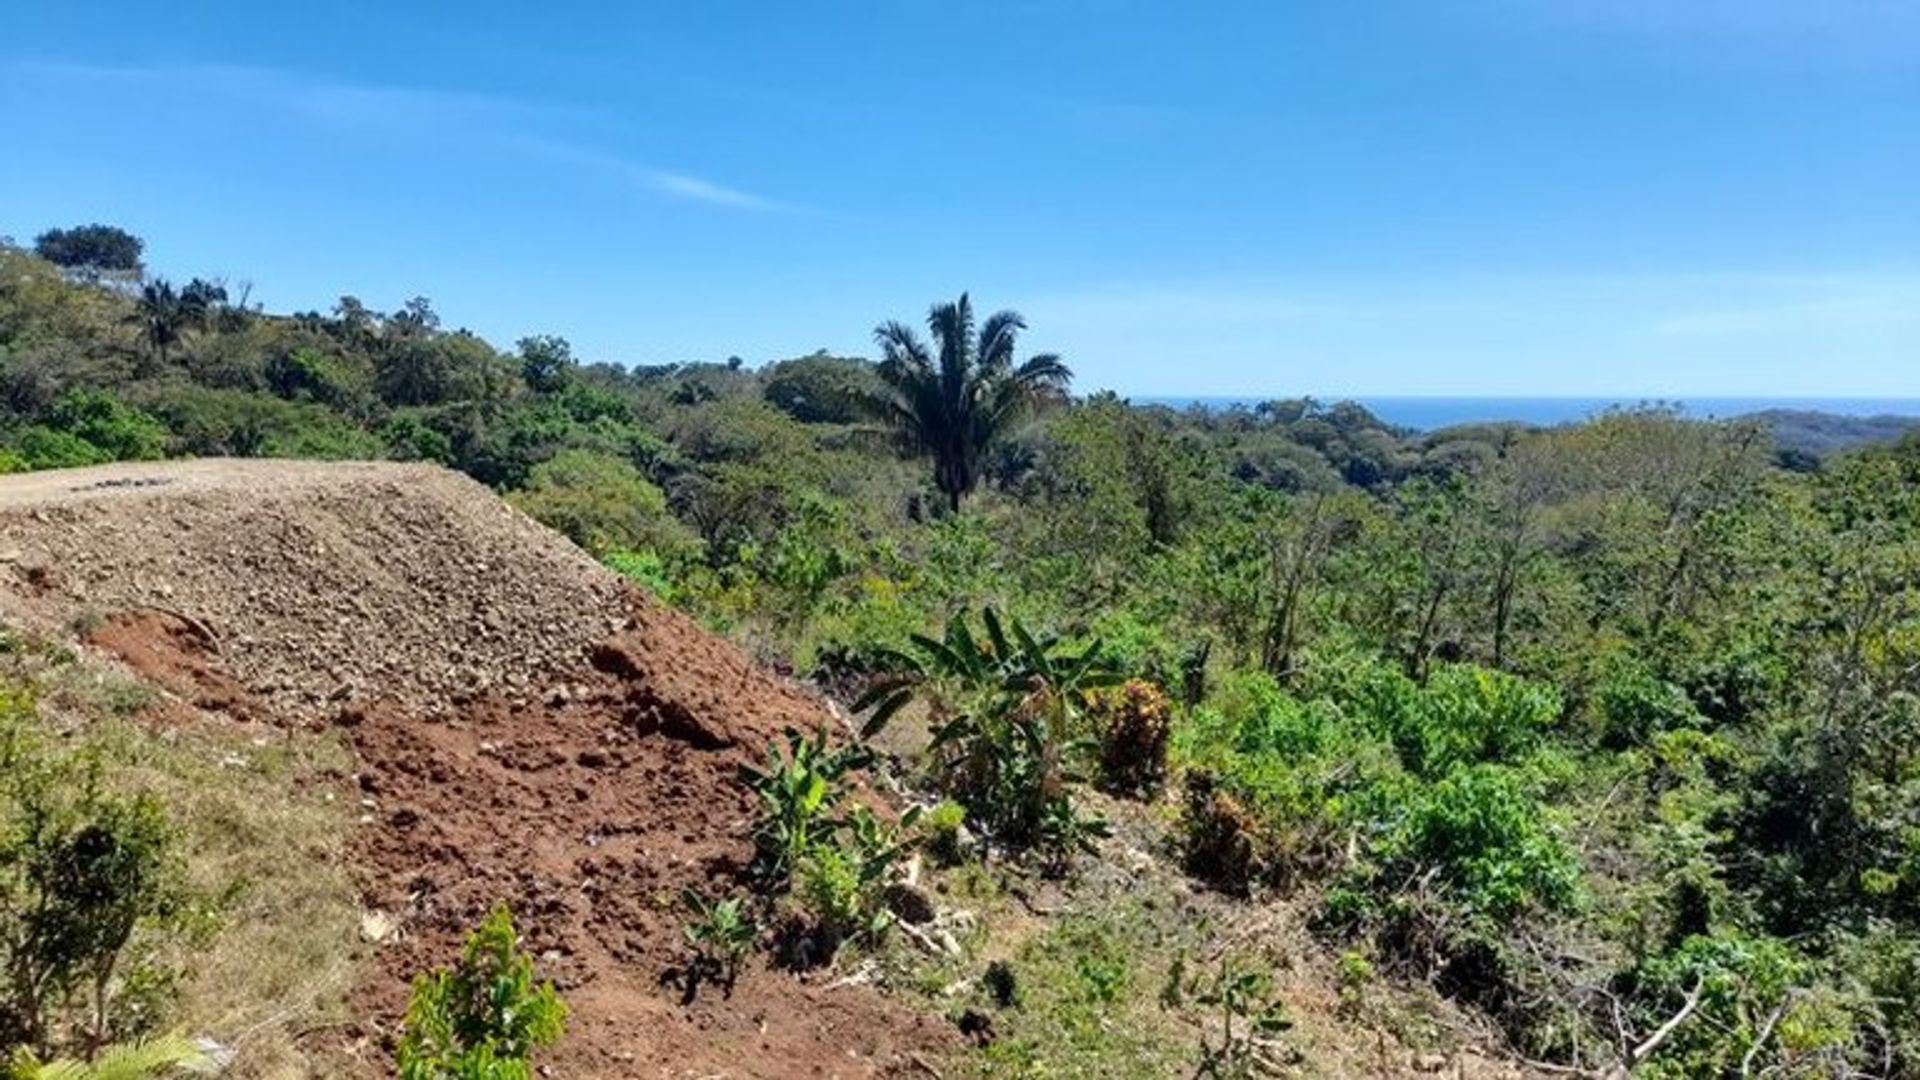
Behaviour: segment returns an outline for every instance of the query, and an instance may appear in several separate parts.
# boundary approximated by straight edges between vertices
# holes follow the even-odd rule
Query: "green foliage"
[[[124,797],[107,791],[98,759],[84,752],[61,752],[42,741],[29,692],[14,686],[0,695],[0,968],[9,974],[0,992],[0,1055],[24,1049],[41,1056],[70,1048],[89,1050],[125,1036],[140,1034],[152,1019],[138,995],[121,992],[140,983],[163,987],[167,971],[152,964],[140,946],[142,941],[163,935],[182,898],[177,882],[172,831],[158,801],[146,796]]]
[[[872,366],[864,361],[816,354],[770,365],[761,375],[764,399],[802,423],[849,424],[867,418],[868,403],[877,391],[878,385]]]
[[[80,467],[111,462],[111,455],[76,435],[39,425],[30,425],[15,432],[11,439],[11,450],[23,468],[15,471]]]
[[[722,900],[710,898],[700,891],[689,888],[682,892],[682,903],[689,911],[691,919],[683,929],[684,937],[696,952],[689,977],[696,981],[703,977],[718,978],[729,995],[737,979],[741,963],[757,942],[758,930],[739,897]]]
[[[667,603],[674,603],[676,591],[664,560],[655,552],[614,549],[602,553],[601,561],[621,576],[645,589],[657,599]]]
[[[1436,890],[1471,916],[1501,921],[1530,910],[1566,910],[1579,900],[1580,863],[1544,818],[1541,806],[1516,775],[1495,765],[1475,765],[1453,772],[1418,793],[1398,822],[1375,849],[1371,878],[1384,896],[1411,886]]]
[[[509,498],[520,510],[561,532],[588,551],[597,552],[619,549],[649,548],[670,540],[678,530],[667,509],[665,495],[628,461],[610,455],[584,450],[565,450],[532,469],[526,487]]]
[[[912,639],[913,654],[893,652],[885,659],[891,668],[855,706],[856,711],[872,708],[865,732],[875,733],[915,696],[928,696],[946,717],[934,727],[930,750],[942,779],[976,819],[996,837],[1017,847],[1036,847],[1056,869],[1104,833],[1104,823],[1078,813],[1069,793],[1080,760],[1091,755],[1092,742],[1081,734],[1087,693],[1118,682],[1118,676],[1104,666],[1098,641],[1073,654],[1053,638],[1036,638],[1017,619],[1004,624],[990,607],[981,614],[984,637],[976,638],[964,613],[951,618],[942,641],[916,634]]]
[[[1053,864],[1090,837],[1073,785],[1097,765],[1120,787],[1149,787],[1159,724],[1117,725],[1086,697],[1095,668],[1169,688],[1168,764],[1180,845],[1193,871],[1234,892],[1302,886],[1329,894],[1324,932],[1378,966],[1379,979],[1415,978],[1483,1008],[1524,1051],[1568,1067],[1699,1073],[1803,1074],[1913,1074],[1920,920],[1920,439],[1776,465],[1763,432],[1652,406],[1548,430],[1488,423],[1421,435],[1396,430],[1354,404],[1291,399],[1211,412],[1062,398],[1067,374],[1051,357],[1015,362],[1015,315],[973,324],[967,304],[936,308],[930,341],[894,324],[880,330],[881,364],[815,355],[753,371],[740,362],[638,368],[579,361],[561,338],[527,338],[511,356],[442,326],[424,299],[385,313],[347,296],[332,311],[274,315],[229,303],[209,281],[104,289],[83,279],[124,273],[138,242],[120,251],[97,257],[0,245],[0,470],[76,466],[164,453],[393,458],[442,462],[499,489],[661,596],[849,698],[876,684],[874,721],[919,698],[935,748],[911,763],[950,795],[984,851],[1039,847]],[[1043,961],[1021,984],[1045,1015],[988,1053],[1009,1072],[1119,1073],[1160,1045],[1115,1033],[1046,984],[1079,981]],[[805,844],[776,844],[805,920],[862,925],[861,841],[838,804],[807,819]],[[1628,1044],[1677,1011],[1708,970],[1738,972],[1738,1005],[1707,998],[1649,1062],[1625,1063]],[[912,455],[931,459],[943,513],[914,466],[857,420],[886,419]],[[1006,625],[1014,615],[1076,644],[1029,649]],[[1001,631],[953,619],[991,605]],[[1101,657],[1076,677],[1082,644],[1098,639]]]
[[[41,258],[93,281],[106,274],[138,274],[142,269],[141,260],[144,244],[139,238],[118,227],[96,223],[64,229],[48,229],[36,238],[33,252]]]
[[[169,384],[143,391],[141,405],[160,419],[173,434],[174,451],[191,455],[258,457],[303,457],[336,460],[373,459],[383,456],[384,447],[379,439],[338,414],[319,404],[287,401],[234,389],[219,389],[183,384]]]
[[[1224,1080],[1239,1080],[1265,1074],[1270,1069],[1263,1057],[1267,1041],[1292,1027],[1283,1002],[1275,995],[1271,977],[1265,971],[1239,964],[1223,953],[1218,970],[1209,981],[1198,981],[1187,993],[1199,1004],[1216,1011],[1219,1027],[1219,1040],[1216,1044],[1211,1031],[1203,1032],[1196,1075]]]
[[[162,457],[167,447],[168,432],[164,426],[152,417],[128,405],[109,393],[75,390],[63,396],[54,406],[49,418],[50,424],[99,448],[112,460],[152,460]]]
[[[471,935],[456,966],[420,976],[415,981],[398,1054],[398,1075],[404,1080],[531,1080],[534,1074],[529,1060],[535,1051],[556,1041],[564,1032],[567,1009],[551,983],[537,983],[530,958],[522,954],[510,914],[499,907]]]
[[[957,513],[961,498],[978,485],[984,455],[1023,415],[1063,395],[1072,373],[1058,357],[1047,353],[1015,365],[1016,338],[1026,325],[1017,312],[1002,311],[987,318],[976,335],[969,296],[963,294],[956,303],[935,304],[928,317],[932,350],[906,325],[892,321],[877,328],[874,335],[884,355],[876,371],[885,388],[874,400],[873,409],[891,423],[907,450],[934,458],[934,483]]]
[[[856,807],[845,821],[845,837],[841,842],[816,841],[800,857],[794,869],[794,895],[807,915],[816,940],[824,945],[829,954],[842,942],[855,939],[879,939],[893,923],[893,915],[885,906],[885,888],[907,846],[897,828],[886,824],[865,807]]]
[[[794,729],[787,729],[785,755],[777,744],[768,746],[765,769],[741,766],[740,779],[759,799],[760,814],[753,830],[757,853],[756,869],[765,879],[776,883],[785,880],[806,856],[829,843],[840,822],[834,817],[848,774],[871,761],[864,747],[829,749],[827,733],[823,728],[809,738]]]
[[[146,1080],[183,1073],[216,1074],[219,1070],[216,1062],[195,1043],[179,1036],[163,1036],[136,1043],[103,1047],[88,1061],[67,1058],[44,1063],[24,1047],[19,1051],[6,1075],[9,1080]]]
[[[967,815],[965,806],[951,800],[943,800],[922,814],[920,820],[924,846],[931,855],[945,865],[952,866],[964,862],[969,852],[963,838]]]

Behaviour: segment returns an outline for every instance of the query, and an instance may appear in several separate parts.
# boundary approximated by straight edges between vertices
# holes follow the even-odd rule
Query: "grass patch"
[[[0,652],[0,678],[30,682],[42,691],[41,721],[50,736],[100,754],[110,788],[156,796],[177,834],[190,894],[206,908],[206,930],[174,944],[182,976],[162,1018],[162,1027],[218,1040],[238,1053],[227,1076],[242,1080],[319,1075],[299,1044],[302,1035],[341,1021],[358,949],[358,911],[344,849],[351,832],[353,803],[342,786],[353,765],[344,745],[330,735],[243,727],[211,720],[158,727],[144,724],[138,714],[157,699],[157,690],[114,669],[80,659],[68,648],[32,643]]]

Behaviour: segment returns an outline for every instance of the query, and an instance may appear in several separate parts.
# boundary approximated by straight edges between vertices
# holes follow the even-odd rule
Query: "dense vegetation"
[[[1136,407],[1107,394],[1065,402],[1066,368],[1053,356],[1015,362],[1016,315],[974,325],[966,300],[934,310],[931,347],[898,323],[880,328],[881,364],[817,354],[750,370],[738,362],[633,368],[579,362],[559,337],[528,337],[510,354],[440,323],[425,299],[382,314],[347,296],[330,312],[268,316],[205,281],[175,288],[126,268],[125,244],[64,267],[17,248],[0,248],[0,454],[12,470],[182,455],[377,457],[442,462],[493,486],[621,571],[762,654],[886,712],[923,700],[938,729],[922,783],[950,799],[917,825],[946,846],[962,826],[986,851],[1037,853],[1040,869],[1064,871],[1102,827],[1075,799],[1092,781],[1166,806],[1186,869],[1223,891],[1303,897],[1346,972],[1432,985],[1491,1016],[1520,1055],[1580,1067],[1636,1066],[1653,1076],[1920,1074],[1920,440],[1778,461],[1760,430],[1642,408],[1546,431],[1494,424],[1419,435],[1390,428],[1357,405],[1295,400],[1212,414]],[[796,949],[829,952],[887,927],[871,893],[900,849],[893,827],[834,805],[845,762],[798,735],[749,780],[766,796],[761,887],[784,896]],[[692,896],[694,968],[726,982],[753,931],[727,902]],[[1235,971],[1209,1000],[1236,1001],[1214,1055],[1230,1060],[1263,1010]],[[97,1039],[101,1020],[78,1013],[59,1023]]]

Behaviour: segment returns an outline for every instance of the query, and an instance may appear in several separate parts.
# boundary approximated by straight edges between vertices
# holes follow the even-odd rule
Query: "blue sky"
[[[225,275],[274,309],[326,308],[348,291],[381,309],[428,294],[445,319],[506,345],[526,333],[561,333],[585,357],[638,363],[866,351],[872,326],[970,288],[979,304],[1025,311],[1031,347],[1064,353],[1086,388],[1141,394],[1920,395],[1920,0],[1340,0],[1186,4],[1061,0],[708,3],[17,5],[0,17],[0,102],[8,119],[0,178],[0,232],[25,240],[49,225],[110,220],[148,238],[150,266],[171,276]]]

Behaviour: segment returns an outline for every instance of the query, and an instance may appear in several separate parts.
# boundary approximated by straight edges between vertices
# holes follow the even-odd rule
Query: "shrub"
[[[523,512],[562,533],[589,552],[601,552],[613,549],[660,549],[662,539],[679,531],[668,511],[665,495],[627,460],[599,452],[569,449],[532,468],[525,489],[512,493],[508,499]]]
[[[1172,709],[1172,703],[1158,686],[1141,680],[1133,680],[1111,690],[1095,692],[1092,709],[1101,739],[1101,769],[1103,781],[1111,790],[1148,796],[1157,791],[1165,778]]]
[[[1542,809],[1509,772],[1495,766],[1475,766],[1458,771],[1429,786],[1416,789],[1404,816],[1375,849],[1378,866],[1374,880],[1385,896],[1399,890],[1403,883],[1426,880],[1470,915],[1503,921],[1529,910],[1566,910],[1576,903],[1581,866],[1574,855],[1544,822]]]
[[[667,571],[665,561],[653,551],[643,550],[614,549],[601,554],[601,562],[629,581],[640,586],[657,599],[666,603],[674,602],[676,592]]]
[[[173,434],[173,452],[186,454],[254,457],[313,457],[331,459],[372,459],[384,456],[381,441],[324,406],[308,402],[294,402],[247,391],[188,385],[168,385],[141,393],[141,404],[164,421]]]
[[[941,780],[977,821],[1014,847],[1037,849],[1057,872],[1075,852],[1089,850],[1094,839],[1105,832],[1104,822],[1079,814],[1070,795],[1077,760],[1091,748],[1079,736],[1087,692],[1115,684],[1119,678],[1105,666],[1098,640],[1076,654],[1060,648],[1056,639],[1037,639],[1016,619],[1004,626],[991,607],[982,613],[983,639],[975,637],[964,612],[950,619],[943,641],[917,635],[911,639],[918,656],[893,651],[885,657],[891,668],[854,707],[856,711],[872,708],[865,733],[874,734],[915,695],[931,695],[945,716],[934,730],[930,746]]]
[[[468,940],[459,962],[451,969],[420,975],[415,982],[397,1055],[400,1080],[532,1080],[530,1058],[533,1052],[556,1041],[564,1032],[567,1009],[550,982],[535,982],[531,959],[522,954],[510,914],[504,907],[495,909]]]
[[[1185,777],[1185,801],[1181,832],[1184,860],[1188,872],[1225,890],[1244,895],[1254,883],[1268,879],[1271,862],[1266,828],[1237,797],[1222,788],[1218,777],[1206,771],[1193,771]]]
[[[167,973],[142,957],[133,945],[144,936],[162,933],[180,904],[172,832],[158,802],[147,796],[123,797],[107,792],[99,760],[88,754],[55,752],[39,739],[31,695],[17,688],[0,692],[0,968],[10,976],[0,987],[0,1056],[22,1047],[42,1056],[70,1047],[93,1048],[120,1038],[142,1034],[151,1021],[138,996],[118,992],[129,985],[165,986]]]
[[[54,406],[49,421],[54,428],[65,431],[99,448],[113,460],[153,460],[163,457],[168,441],[168,430],[150,415],[130,406],[111,394],[99,391],[75,390],[62,397]]]
[[[805,918],[805,951],[813,960],[829,962],[846,941],[879,940],[895,922],[886,902],[895,867],[906,848],[900,829],[885,823],[864,807],[856,807],[847,819],[844,839],[816,842],[799,858],[794,871],[794,895]],[[902,820],[910,827],[917,817],[911,812]]]
[[[778,743],[768,746],[765,769],[741,766],[739,780],[757,795],[761,811],[752,831],[756,847],[756,872],[765,880],[775,884],[784,883],[805,856],[829,844],[840,823],[832,816],[844,791],[843,782],[848,773],[867,764],[871,755],[860,746],[829,750],[826,729],[819,729],[810,740],[792,727],[785,731],[786,752],[783,756]]]
[[[39,425],[30,425],[15,432],[11,439],[13,452],[27,470],[70,468],[107,463],[114,460],[109,453],[73,434]]]
[[[1700,719],[1685,691],[1642,670],[1624,667],[1607,675],[1596,688],[1593,695],[1600,723],[1599,739],[1604,747],[1617,750],[1640,746],[1659,733],[1698,724]]]

